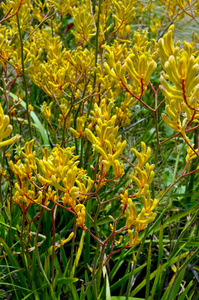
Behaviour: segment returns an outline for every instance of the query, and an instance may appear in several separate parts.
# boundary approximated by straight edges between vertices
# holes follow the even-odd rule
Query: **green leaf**
[[[192,286],[193,282],[193,280],[189,282],[189,283],[185,289],[178,298],[178,300],[182,300],[186,299],[186,298],[188,294],[188,292]]]
[[[188,265],[198,254],[199,252],[199,248],[197,248],[193,253],[192,255],[188,256],[188,257],[181,267],[178,270],[172,284],[170,291],[169,290],[168,300],[173,300],[173,294],[175,294],[175,287],[178,282],[179,278],[181,278],[181,274],[182,272],[184,276],[184,273]],[[183,279],[183,276],[182,277]]]
[[[21,286],[16,285],[12,283],[0,282],[0,285],[11,286],[17,288],[21,290],[21,289],[26,291],[30,292],[30,290]]]
[[[109,280],[108,276],[109,278],[106,267],[103,267],[102,272],[103,272],[103,276],[106,277],[106,300],[111,300],[111,295],[110,288]]]
[[[85,231],[83,231],[82,234],[79,245],[78,250],[76,254],[76,256],[72,270],[70,274],[71,277],[73,277],[75,273],[76,268],[78,264],[82,251],[84,243],[85,233]]]
[[[113,291],[119,287],[123,284],[129,279],[130,275],[130,273],[129,273],[125,275],[115,283],[111,286],[111,291]],[[134,275],[141,270],[148,264],[146,263],[144,263],[144,264],[136,269],[135,270]]]
[[[166,290],[161,298],[161,300],[166,300],[168,297],[168,295],[172,286],[174,279],[174,278],[173,276],[169,283],[166,289]],[[176,287],[179,289],[180,287],[181,286]]]
[[[57,284],[64,284],[62,283],[66,284],[69,284],[75,282],[79,281],[78,280],[78,278],[77,278],[63,277],[65,278],[60,278],[57,280]]]
[[[87,270],[85,270],[85,283],[88,284],[89,284],[89,279]],[[90,288],[87,293],[87,299],[92,299],[92,294]]]
[[[45,284],[39,288],[38,289],[33,291],[27,295],[22,299],[20,300],[25,300],[28,299],[34,292],[34,296],[37,295],[36,292],[45,288],[49,286],[46,284]],[[39,300],[41,299],[35,298],[35,300]]]
[[[161,280],[160,276],[161,270],[161,264],[159,264],[156,276],[155,275],[155,279],[151,290],[151,295],[149,299],[152,300],[150,299],[154,299],[156,291],[156,287],[158,287],[159,289],[158,282],[160,285],[160,280]]]
[[[159,231],[159,244],[158,259],[158,265],[159,265],[163,256],[163,226],[161,223]]]
[[[145,299],[147,300],[149,296],[150,282],[150,278],[151,262],[151,253],[152,241],[151,239],[149,246],[148,253],[147,268],[146,283],[146,288]]]
[[[72,283],[70,284],[69,285],[69,286],[71,290],[73,298],[73,300],[79,300],[79,296],[78,295],[77,290],[73,283]]]
[[[30,115],[34,122],[36,127],[39,131],[42,139],[43,145],[44,145],[48,146],[49,144],[48,136],[46,130],[42,125],[40,121],[34,111],[32,111],[31,110]],[[18,97],[14,94],[11,92],[10,91],[10,96],[17,101],[18,101]],[[20,106],[21,104],[23,108],[26,108],[26,103],[22,100],[21,99]]]
[[[112,295],[111,300],[124,300],[127,298],[123,296],[113,296]],[[141,298],[129,297],[128,300],[146,300],[143,298]]]
[[[22,271],[21,267],[18,262],[18,261],[14,255],[13,254],[13,253],[4,240],[0,237],[0,243],[2,243],[5,251],[8,256],[9,259],[12,265],[16,267],[19,271],[17,274],[21,285],[22,288],[23,286],[23,289],[20,289],[24,297],[26,295],[25,290],[30,291],[28,288],[26,281],[26,279],[24,275],[24,271]]]
[[[172,296],[171,294],[171,299],[176,299],[176,297],[178,293],[181,288],[181,284],[183,280],[186,269],[186,266],[181,273],[177,276],[177,275],[176,273],[177,279],[175,285],[173,289]]]
[[[124,262],[124,260],[118,260],[118,261],[114,266],[109,275],[110,279],[112,280],[117,272],[118,270]]]
[[[90,251],[91,247],[90,240],[90,235],[87,231],[85,235],[85,239],[84,256],[84,261],[85,265],[90,265]],[[86,210],[91,216],[91,200],[90,198],[87,202],[86,206]],[[90,230],[90,220],[87,214],[86,213],[85,222],[85,223],[88,229]]]
[[[160,273],[160,274],[165,272],[166,269],[173,264],[189,255],[188,251],[187,253],[180,254],[176,257],[172,257],[171,260],[170,260],[161,266],[161,271],[158,269],[157,269],[150,274],[150,280],[151,280]],[[138,293],[146,284],[146,279],[144,279],[140,284],[135,287],[135,289],[131,292],[131,296],[137,295],[135,294]],[[179,252],[181,251],[180,249]]]

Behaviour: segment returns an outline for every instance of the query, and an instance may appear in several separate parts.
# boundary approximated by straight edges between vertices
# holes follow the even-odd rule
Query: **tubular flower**
[[[26,164],[28,164],[32,169],[36,170],[37,166],[36,168],[36,162],[35,157],[36,153],[37,152],[33,151],[34,139],[30,140],[32,141],[26,143],[24,147],[25,152],[21,151],[21,155],[26,159]]]
[[[141,48],[141,46],[139,47],[135,44],[131,52],[126,49],[126,44],[123,46],[126,51],[126,54],[123,49],[122,49],[125,54],[123,60],[119,59],[121,55],[117,55],[117,52],[113,50],[113,46],[111,47],[106,45],[104,47],[107,51],[105,55],[106,61],[103,66],[107,74],[112,78],[113,82],[119,84],[122,88],[139,95],[145,91],[150,80],[151,75],[155,70],[157,64],[153,58],[153,54],[150,53],[150,49],[151,43],[149,42],[145,47]]]
[[[65,131],[70,126],[73,121],[73,116],[70,112],[70,108],[68,104],[68,101],[66,99],[62,98],[61,98],[59,102],[61,103],[60,106],[61,110],[61,114],[59,116],[59,120],[58,118],[59,123],[63,129],[65,126]]]
[[[119,62],[116,63],[115,68],[115,75],[113,72],[110,68],[107,63],[104,66],[108,74],[113,77],[116,81],[116,82],[119,81],[123,84],[122,85],[127,87],[127,78],[126,80],[127,74],[138,86],[143,85],[143,88],[147,87],[148,84],[151,76],[154,71],[155,71],[156,67],[156,62],[153,60],[149,61],[148,57],[144,54],[139,57],[138,64],[138,68],[136,69],[130,56],[128,57],[123,65]]]
[[[138,233],[136,230],[134,235],[132,231],[132,230],[129,229],[128,231],[129,239],[129,246],[132,247],[140,243],[141,239],[138,239]]]
[[[122,240],[123,240],[123,236],[121,234],[118,241],[116,239],[115,241],[117,245],[121,244]]]
[[[121,0],[119,1],[114,1],[113,4],[113,8],[114,12],[113,17],[115,20],[115,26],[114,31],[118,32],[119,37],[120,36],[122,32],[122,31],[126,26],[127,24],[131,24],[132,20],[135,16],[135,9],[136,1],[134,0],[130,0],[126,2],[125,0]]]
[[[52,5],[57,8],[58,8],[61,13],[61,15],[68,15],[70,11],[70,7],[72,7],[76,5],[77,4],[77,0],[63,0],[65,1],[61,0],[48,0],[48,7],[50,3]]]
[[[164,61],[164,68],[165,72],[162,73],[161,78],[161,84],[160,88],[165,96],[166,107],[165,108],[166,114],[162,114],[162,117],[165,123],[174,130],[181,133],[185,140],[187,137],[185,131],[189,125],[193,122],[199,122],[199,116],[198,112],[199,108],[198,98],[199,92],[199,66],[198,59],[193,56],[193,48],[190,43],[185,42],[182,50],[179,52],[174,48],[172,40],[172,30],[168,30],[170,31],[163,37],[163,40],[167,40],[166,44],[162,43],[159,49],[160,55]],[[168,35],[169,34],[170,38],[168,40]],[[169,52],[168,47],[171,47]],[[165,52],[167,54],[165,57]]]
[[[120,194],[121,199],[121,203],[125,206],[128,204],[128,200],[130,200],[130,198],[128,198],[128,189],[126,189],[124,193],[125,194]]]
[[[84,179],[80,177],[82,179],[80,180],[76,179],[76,184],[78,185],[79,191],[80,194],[82,193],[84,194],[88,193],[92,186],[94,181],[90,178],[87,178],[85,181]],[[84,201],[87,197],[84,195],[80,195],[79,195],[79,199],[80,201]]]
[[[158,42],[158,52],[160,56],[163,67],[164,65],[169,58],[169,56],[174,55],[172,56],[176,57],[179,51],[179,47],[180,45],[178,41],[175,47],[173,43],[173,39],[174,25],[171,25],[168,30],[168,32],[162,37],[164,38],[160,38]]]
[[[145,188],[149,186],[152,182],[154,178],[155,174],[153,170],[155,167],[155,165],[154,164],[150,166],[147,162],[145,169],[146,170],[142,170],[138,167],[135,167],[136,174],[132,177],[132,179],[136,184],[139,188],[139,192],[136,195],[138,196],[143,194],[144,191],[145,193]]]
[[[76,124],[76,129],[70,128],[70,130],[74,136],[78,137],[77,138],[81,137],[84,132],[85,122],[86,118],[83,116],[81,117],[77,117]]]
[[[165,69],[167,74],[162,73],[161,80],[161,84],[160,88],[165,96],[166,104],[165,111],[166,109],[166,114],[162,114],[162,117],[165,123],[174,130],[181,133],[185,140],[187,137],[185,131],[189,125],[193,122],[199,122],[198,118],[199,118],[198,110],[199,110],[198,98],[199,88],[199,75],[197,75],[199,70],[199,65],[196,60],[191,54],[191,48],[184,44],[184,46],[187,50],[183,49],[181,52],[179,57],[170,56],[168,60],[165,64]],[[172,87],[166,80],[167,77],[174,84]]]
[[[47,29],[37,30],[37,36],[32,38],[31,42],[27,43],[27,47],[30,59],[30,64],[27,68],[28,73],[31,80],[45,92],[48,96],[61,102],[60,98],[65,97],[68,87],[74,87],[77,92],[82,89],[81,85],[84,84],[82,80],[85,75],[89,77],[94,67],[94,53],[93,49],[83,49],[79,47],[75,50],[71,51],[64,48],[60,36],[52,37],[51,31]],[[47,60],[43,60],[42,53],[44,52]],[[45,43],[41,44],[40,40],[45,40]],[[90,89],[90,85],[88,84],[87,88]],[[76,84],[77,76],[79,79]],[[68,96],[70,97],[70,91]]]
[[[85,214],[86,210],[84,205],[83,204],[79,204],[75,206],[75,211],[77,215],[76,224],[82,228],[83,229],[85,229]]]
[[[51,113],[51,109],[53,104],[53,102],[50,102],[49,106],[47,108],[47,105],[45,101],[44,100],[42,107],[41,106],[41,111],[47,121],[50,122]]]
[[[85,193],[89,190],[93,183],[93,181],[88,177],[83,169],[79,169],[77,166],[79,162],[77,160],[78,156],[74,156],[73,153],[76,147],[68,147],[63,149],[59,146],[53,148],[51,153],[46,147],[43,152],[43,159],[39,159],[35,157],[35,152],[33,149],[34,140],[33,140],[25,144],[24,151],[22,155],[25,161],[24,163],[21,159],[14,163],[10,160],[10,167],[17,176],[20,182],[16,184],[16,192],[13,199],[17,202],[17,197],[20,196],[20,201],[41,204],[48,205],[49,201],[57,202],[57,199],[61,199],[62,203],[71,207],[75,213],[76,199],[84,200],[86,196],[78,194]],[[39,186],[40,190],[38,194],[32,192]],[[31,190],[31,194],[29,196],[29,186]],[[21,184],[26,181],[26,186]],[[41,193],[45,194],[45,198]],[[80,217],[82,212],[80,209]]]
[[[16,203],[20,204],[21,203],[25,203],[29,206],[34,203],[46,205],[48,205],[48,201],[43,201],[43,196],[42,191],[39,191],[37,194],[35,191],[35,187],[28,179],[25,183],[25,181],[22,182],[21,187],[16,183],[15,186],[16,191],[13,197],[13,199]]]
[[[152,182],[155,174],[153,170],[154,170],[155,164],[150,165],[146,163],[150,156],[151,150],[148,146],[148,149],[143,141],[141,144],[141,154],[135,148],[130,149],[133,151],[137,158],[137,162],[138,166],[134,168],[134,173],[131,177],[133,182],[137,185],[139,189],[137,193],[134,194],[133,198],[137,198],[140,197],[144,206],[141,212],[137,216],[137,211],[136,207],[131,198],[128,197],[128,190],[125,190],[124,195],[120,195],[122,199],[121,201],[124,206],[124,210],[126,215],[126,227],[131,228],[135,225],[135,235],[131,232],[129,236],[130,239],[129,244],[130,246],[135,244],[135,243],[139,242],[138,236],[138,232],[145,229],[146,225],[151,222],[155,219],[156,215],[153,211],[156,207],[158,203],[157,199],[151,199],[151,195],[149,190],[149,186]],[[140,168],[144,168],[143,170]]]
[[[176,0],[171,2],[170,0],[159,0],[157,1],[165,5],[166,6],[166,10],[169,16],[170,21],[171,20],[173,16],[173,15],[177,14],[177,12],[183,8],[184,10],[185,6],[185,0]],[[178,21],[181,16],[180,16],[177,19]]]
[[[115,125],[116,121],[116,115],[110,117],[110,113],[111,107],[109,106],[107,107],[108,111],[106,111],[102,116],[102,110],[95,104],[95,110],[92,114],[96,116],[101,116],[97,120],[97,124],[95,128],[96,134],[95,136],[90,129],[86,128],[85,133],[88,139],[92,144],[94,150],[100,154],[100,168],[105,176],[109,170],[112,165],[115,177],[121,176],[123,173],[123,167],[117,159],[124,149],[126,145],[126,141],[121,142],[121,136],[116,137],[118,132],[118,126]]]
[[[152,212],[147,213],[144,207],[141,212],[138,216],[137,221],[138,222],[142,224],[148,224],[154,221],[156,217],[157,214]]]
[[[71,232],[67,239],[63,240],[60,241],[62,242],[58,245],[56,245],[56,249],[58,247],[60,247],[64,245],[70,241],[74,236],[74,232]]]
[[[96,35],[93,19],[90,13],[91,9],[90,4],[87,0],[86,2],[78,5],[77,6],[70,9],[70,12],[73,18],[73,19],[75,30],[72,31],[75,37],[77,45],[78,44],[87,45],[92,37]]]
[[[13,144],[19,140],[21,136],[19,135],[18,134],[11,138],[5,141],[1,141],[6,138],[11,134],[12,130],[12,125],[9,125],[10,120],[8,115],[4,115],[4,112],[0,103],[0,148],[8,145]]]
[[[127,209],[125,210],[126,218],[126,227],[128,228],[132,228],[135,224],[136,226],[136,230],[139,231],[143,230],[144,229],[146,224],[153,222],[156,216],[156,213],[151,212],[153,211],[157,204],[157,200],[151,200],[149,193],[148,195],[147,194],[148,198],[143,201],[145,207],[144,208],[143,207],[141,212],[137,217],[137,212],[136,207],[132,200],[132,199],[129,198],[128,201]]]
[[[192,146],[190,147],[191,146],[187,145],[187,150],[186,163],[188,163],[193,159],[197,157],[196,153],[198,153],[198,149],[195,149],[195,153],[193,150],[194,148],[194,144],[191,145],[190,142],[191,141],[187,138],[188,143]]]
[[[2,57],[0,57],[0,63],[4,69],[6,66],[6,61],[2,58],[4,58],[9,61],[9,60],[12,56],[14,49],[14,48],[11,44],[11,43],[9,39],[9,35],[11,35],[11,33],[9,29],[4,26],[0,25],[0,53]]]
[[[7,1],[5,2],[7,3],[2,3],[1,6],[2,6],[4,15],[11,11],[12,14],[16,14],[16,12],[17,12],[20,25],[21,29],[24,29],[22,30],[29,28],[30,26],[29,22],[31,18],[31,12],[33,9],[33,7],[30,0],[23,0],[23,2],[20,0],[11,0]],[[12,28],[12,30],[15,34],[18,33],[17,20],[17,19],[16,15],[15,16],[9,19],[8,21],[10,25]]]
[[[136,207],[133,203],[131,198],[128,199],[128,204],[127,208],[125,212],[126,216],[126,225],[128,228],[136,224],[137,212]]]
[[[99,23],[99,34],[98,38],[99,40],[99,44],[102,45],[103,43],[103,41],[106,35],[109,31],[112,26],[112,25],[107,26],[107,22],[110,17],[112,13],[111,7],[112,5],[112,1],[110,0],[105,1],[107,2],[101,2],[101,4],[100,11],[101,11]],[[98,7],[97,8],[98,10]]]
[[[146,214],[148,212],[149,212],[153,211],[156,207],[158,203],[158,200],[156,199],[152,200],[151,197],[150,192],[148,189],[146,192],[146,198],[145,196],[141,196],[141,200],[142,199]]]
[[[125,212],[126,214],[126,224],[127,228],[131,228],[132,226],[136,225],[137,229],[140,225],[145,224],[147,224],[153,222],[156,216],[156,213],[153,213],[152,210],[154,210],[157,204],[157,200],[156,199],[153,201],[150,196],[150,192],[148,191],[147,195],[147,199],[144,197],[142,197],[144,207],[141,212],[137,217],[137,212],[136,207],[132,200],[132,199],[129,198],[127,208]],[[140,230],[143,230],[142,226],[141,225]]]
[[[131,113],[130,108],[136,105],[136,101],[129,93],[125,93],[125,100],[120,105],[120,107],[115,107],[116,112],[115,113],[117,117],[120,121],[122,126],[125,125],[129,125],[131,122],[130,117]]]
[[[70,206],[74,209],[74,207],[76,204],[76,199],[79,195],[79,189],[76,187],[72,187],[71,189],[66,192],[62,198],[62,199],[63,204],[67,205],[66,204]],[[60,187],[59,190],[61,190]]]
[[[138,152],[135,148],[131,148],[131,151],[135,154],[137,158],[138,165],[139,169],[140,167],[141,169],[148,160],[150,156],[151,152],[151,148],[149,147],[146,148],[146,145],[142,140],[141,145],[141,153]]]
[[[150,27],[151,31],[156,35],[154,36],[158,36],[158,30],[161,28],[163,19],[162,17],[157,17],[159,18],[155,17],[157,18],[153,18],[150,23]]]
[[[131,151],[135,154],[137,158],[137,162],[138,166],[134,168],[134,173],[130,176],[134,182],[135,182],[139,189],[139,191],[134,195],[139,196],[145,196],[149,188],[149,186],[152,182],[154,178],[155,174],[153,170],[154,170],[155,166],[154,164],[150,165],[148,164],[150,163],[145,163],[149,160],[151,152],[151,151],[150,147],[146,147],[146,144],[143,142],[141,142],[141,153],[138,152],[135,148],[131,148]],[[145,164],[145,168],[143,171],[142,169]]]

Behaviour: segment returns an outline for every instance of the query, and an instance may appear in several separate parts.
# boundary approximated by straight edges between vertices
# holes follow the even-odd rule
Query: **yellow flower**
[[[75,206],[75,211],[77,215],[76,224],[82,228],[83,229],[85,229],[85,214],[86,210],[84,205],[83,204],[79,204]]]
[[[8,140],[4,141],[1,141],[6,138],[11,134],[12,130],[13,129],[11,125],[9,125],[10,120],[8,115],[4,115],[4,113],[1,104],[0,105],[0,148],[8,145],[13,144],[21,138],[22,137],[18,134]]]
[[[67,239],[63,240],[62,239],[60,244],[55,246],[56,247],[60,247],[64,245],[70,241],[73,237],[74,236],[74,232],[70,233],[70,234]]]
[[[33,111],[34,110],[33,106],[29,104],[28,108],[29,106],[29,111]]]

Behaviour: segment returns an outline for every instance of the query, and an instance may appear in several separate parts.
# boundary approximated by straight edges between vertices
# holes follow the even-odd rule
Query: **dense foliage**
[[[199,1],[186,1],[84,0],[8,0],[1,3],[0,40],[1,99],[0,108],[0,259],[0,299],[110,299],[115,300],[134,299],[199,299],[198,260],[199,256],[198,229],[198,172],[199,144],[198,136],[199,120],[199,57],[197,28],[199,21]],[[186,41],[178,40],[177,35],[182,36],[182,30],[186,31]]]

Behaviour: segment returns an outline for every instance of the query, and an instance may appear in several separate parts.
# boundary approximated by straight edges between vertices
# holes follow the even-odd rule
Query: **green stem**
[[[0,208],[4,207],[3,206],[3,202],[2,191],[2,173],[0,173]],[[3,152],[2,150],[3,154],[2,157],[2,161],[1,168],[3,169],[4,168],[5,158],[5,147],[3,147]]]
[[[76,120],[78,116],[78,114],[80,110],[82,105],[82,100],[79,104],[78,108],[74,116],[74,128],[76,131]],[[82,162],[83,150],[84,139],[82,136],[81,141],[81,145],[80,160],[80,167],[82,166]],[[81,100],[84,98],[86,90],[87,84],[88,86],[89,81],[87,81],[86,83],[85,81],[84,89],[82,95]],[[76,154],[78,155],[78,146],[77,139],[75,139]]]
[[[178,270],[175,275],[175,278],[174,279],[168,295],[167,300],[172,300],[173,298],[172,299],[172,294],[174,290],[176,285],[176,281],[177,281],[179,277],[181,272],[182,272],[184,268],[186,268],[188,264],[190,264],[197,255],[199,252],[199,248],[197,248],[193,254],[188,258]]]
[[[84,144],[84,137],[82,137],[80,143],[80,148],[81,146],[80,151],[80,157],[79,160],[80,158],[80,162],[79,166],[82,167],[83,160],[83,156]]]
[[[102,247],[100,256],[99,267],[98,266],[99,273],[96,277],[96,279],[98,284],[98,288],[100,291],[101,277],[102,269],[103,265],[104,257],[106,245],[105,243]]]
[[[99,266],[95,274],[93,271],[93,275],[92,279],[89,284],[85,292],[84,293],[83,297],[80,299],[83,300],[85,299],[88,292],[91,286],[92,288],[93,284],[95,288],[97,288],[96,286],[96,282],[95,282],[98,277],[98,275],[101,276],[101,270],[100,265],[102,268],[103,263],[103,259],[105,250],[105,246],[103,246],[101,252],[100,257],[100,261]],[[96,253],[97,257],[98,255],[99,248],[98,251]],[[96,260],[95,263],[96,264],[97,264],[97,262]],[[95,264],[95,269],[96,271],[96,266]],[[99,244],[98,247],[100,247]],[[97,290],[96,293],[97,295]],[[97,258],[95,259],[97,260]]]
[[[159,143],[160,143],[159,137],[158,122],[158,113],[159,112],[155,111],[155,115],[154,117],[155,123],[156,137],[157,141],[156,150],[154,162],[154,164],[157,164],[158,160],[159,149],[160,147]]]
[[[22,252],[21,250],[22,254],[22,258],[25,270],[26,270],[26,273],[28,276],[29,277],[30,275],[29,269],[27,265],[28,255],[26,258],[25,251],[25,243],[24,234],[25,224],[26,216],[26,212],[23,212],[22,225],[20,237],[21,246]],[[29,279],[30,279],[30,278],[27,278]]]
[[[152,238],[149,244],[148,252],[147,267],[146,282],[145,300],[148,300],[149,299],[150,283],[150,277],[151,265],[152,245]]]
[[[150,41],[151,35],[151,30],[150,26],[151,18],[151,12],[152,0],[150,0],[149,3],[149,12],[148,27],[149,29],[148,34],[148,38]]]
[[[194,181],[195,177],[195,173],[192,173],[190,177],[190,180],[188,181],[187,182],[185,195],[188,195],[186,201],[186,203],[190,203],[193,195]],[[189,170],[192,171],[196,169],[197,169],[199,160],[198,159],[196,160],[192,160],[191,165]],[[198,142],[197,139],[197,135],[194,135],[194,143],[196,146]]]
[[[51,260],[51,271],[52,283],[53,285],[54,277],[54,268],[55,252],[55,246],[54,248],[55,244],[55,221],[56,207],[54,207],[51,212],[52,223],[52,227],[53,241],[52,253]]]
[[[19,17],[17,13],[17,21],[19,34],[21,47],[21,57],[22,67],[23,77],[25,92],[26,111],[27,115],[28,123],[30,138],[31,140],[32,138],[31,121],[30,118],[29,108],[29,104],[28,91],[26,78],[25,74],[24,57],[23,46],[22,35],[20,27]]]
[[[74,235],[72,239],[71,248],[70,261],[69,270],[69,274],[72,272],[73,260],[75,245],[75,241],[76,237],[77,229],[76,221],[74,221],[73,229]]]
[[[95,14],[95,10],[96,0],[94,0],[92,1],[93,5],[93,9],[92,7],[93,11],[93,14]]]
[[[129,298],[131,288],[131,284],[133,277],[136,265],[139,257],[144,245],[146,239],[148,234],[151,223],[150,225],[149,223],[145,231],[145,234],[142,240],[136,256],[133,261],[133,265],[130,275],[128,282],[127,290],[126,295],[126,299],[124,300],[128,300]]]
[[[97,28],[96,37],[95,52],[95,66],[97,65],[98,49],[98,44],[99,28],[100,15],[101,9],[101,0],[99,0],[99,8],[98,13],[97,26],[96,24]],[[89,116],[93,101],[93,95],[90,100],[90,101],[87,114],[87,119],[88,117]],[[93,86],[93,90],[95,89],[96,79],[96,72],[95,70],[94,77]]]
[[[53,289],[52,285],[50,283],[42,265],[40,258],[39,251],[37,243],[38,235],[39,237],[39,232],[41,225],[42,217],[44,210],[43,208],[42,208],[38,223],[38,226],[36,234],[34,240],[36,255],[39,267],[49,287],[51,296],[51,299],[55,299],[56,300],[56,299]]]
[[[15,289],[15,284],[13,280],[13,276],[11,275],[9,265],[6,258],[6,253],[4,253],[4,257],[6,264],[8,268],[8,272],[12,283],[13,289],[14,287],[15,294],[17,298],[17,300],[19,300],[19,299],[16,288]]]
[[[158,158],[160,146],[159,132],[158,125],[158,117],[157,100],[157,91],[155,91],[155,102],[154,119],[155,123],[156,137],[157,141],[155,154],[154,163],[156,166],[158,162]],[[152,197],[154,200],[155,196],[155,191],[154,182],[153,180],[151,187],[152,185]],[[150,4],[151,6],[151,3]]]
[[[97,247],[97,249],[95,253],[94,263],[93,270],[93,274],[96,274],[97,272],[97,267],[98,257],[100,249],[100,245],[98,242]],[[96,300],[97,298],[97,284],[96,277],[93,283],[93,289]]]

